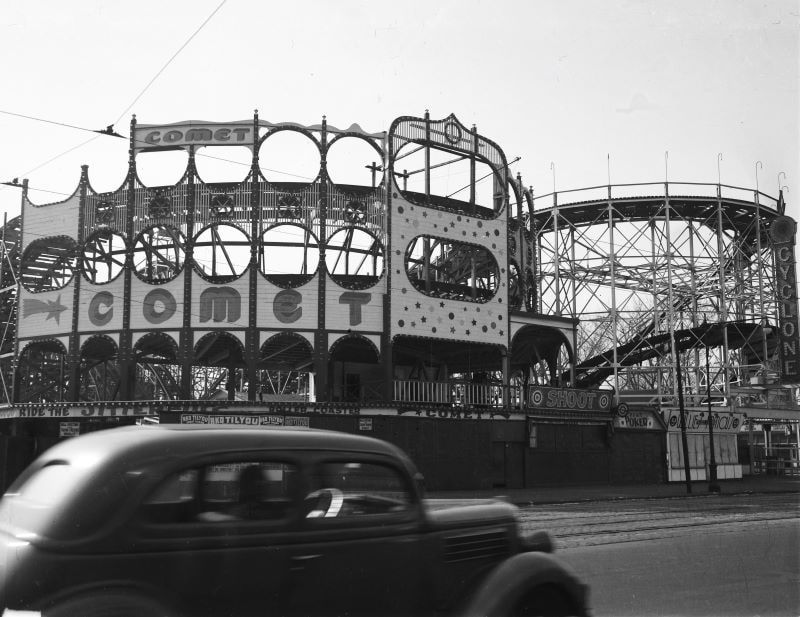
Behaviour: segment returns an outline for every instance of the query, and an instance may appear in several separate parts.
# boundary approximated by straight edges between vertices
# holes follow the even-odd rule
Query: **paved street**
[[[800,502],[796,493],[763,494],[749,494],[592,501],[524,506],[521,511],[523,528],[527,530],[547,529],[554,538],[558,557],[569,565],[591,587],[590,604],[596,617],[659,615],[795,617],[800,614]]]
[[[549,531],[556,540],[557,549],[681,536],[702,531],[712,526],[718,531],[723,530],[743,533],[768,521],[795,521],[800,525],[800,502],[796,494],[745,494],[741,495],[715,495],[662,499],[639,499],[535,505],[522,508],[522,528],[531,531],[543,529]]]

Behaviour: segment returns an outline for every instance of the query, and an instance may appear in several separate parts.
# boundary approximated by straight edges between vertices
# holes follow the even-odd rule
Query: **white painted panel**
[[[133,276],[131,286],[131,313],[130,323],[132,329],[173,329],[182,327],[184,315],[184,277],[189,275],[185,271],[170,282],[159,285],[148,284]]]
[[[332,281],[328,279],[326,291],[326,330],[351,330],[355,332],[380,332],[383,328],[383,287],[379,285],[363,290],[348,290],[341,287]]]
[[[73,238],[77,243],[78,233],[78,217],[80,200],[77,194],[60,203],[38,206],[27,201],[23,202],[23,215],[22,246],[23,250],[30,243],[41,238],[64,235]]]
[[[121,330],[123,324],[124,296],[124,276],[119,276],[112,282],[102,285],[94,285],[82,279],[81,284],[78,312],[79,321],[78,325],[79,331],[105,332]]]
[[[259,275],[257,290],[257,324],[258,328],[299,329],[317,329],[319,295],[318,290],[318,281],[316,277],[303,286],[292,289],[283,289],[274,285]]]
[[[211,327],[224,328],[247,327],[249,318],[248,300],[249,296],[249,275],[245,274],[237,280],[222,284],[211,284],[198,276],[194,275],[193,282],[191,314],[191,323],[193,328],[206,328]]]
[[[68,335],[72,329],[74,286],[74,279],[68,285],[59,290],[40,293],[31,293],[20,286],[19,293],[19,305],[17,324],[17,336],[21,339],[30,337],[53,336],[60,334]]]

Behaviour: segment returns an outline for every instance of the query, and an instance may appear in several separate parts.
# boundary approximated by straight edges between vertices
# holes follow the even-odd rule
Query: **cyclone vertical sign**
[[[786,383],[800,383],[800,322],[798,322],[798,302],[794,245],[796,222],[789,216],[779,216],[772,222],[769,232],[774,245],[776,288],[778,305],[779,345],[780,370],[781,380]]]

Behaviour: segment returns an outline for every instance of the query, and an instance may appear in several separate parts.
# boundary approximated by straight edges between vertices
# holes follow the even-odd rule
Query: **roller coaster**
[[[28,237],[22,252],[21,216],[6,222],[2,229],[0,376],[3,402],[193,400],[244,390],[250,403],[286,393],[311,396],[299,376],[313,372],[323,386],[337,374],[337,384],[321,400],[348,400],[345,364],[361,363],[357,397],[363,403],[368,379],[380,391],[371,401],[451,403],[454,379],[480,385],[495,406],[510,407],[529,385],[556,385],[582,389],[612,388],[617,399],[671,408],[683,397],[689,405],[750,403],[753,384],[791,383],[799,378],[781,362],[789,338],[798,343],[793,220],[785,215],[784,197],[717,183],[618,184],[536,195],[510,174],[503,150],[451,116],[435,122],[427,116],[397,118],[388,133],[366,133],[355,124],[348,129],[260,121],[161,127],[132,123],[130,169],[124,186],[104,195],[92,191],[86,170],[77,191],[62,203],[37,206],[23,199]],[[196,170],[194,141],[238,132],[252,136],[253,165],[245,181],[205,184]],[[258,166],[259,151],[286,130],[298,134],[320,152],[319,172],[310,184],[269,181]],[[145,186],[137,176],[136,153],[163,148],[154,137],[181,141],[189,156],[185,173],[175,186]],[[364,142],[372,165],[372,185],[335,184],[327,171],[327,152],[346,140]],[[453,167],[469,179],[464,188],[436,190],[436,174]],[[60,211],[62,231],[50,230],[47,216]],[[422,166],[401,171],[398,162],[408,156]],[[24,337],[16,331],[22,319],[29,330]],[[54,327],[62,311],[73,317]],[[281,372],[294,373],[290,389]],[[468,201],[452,198],[469,188]]]
[[[613,185],[536,196],[532,224],[537,246],[538,312],[581,319],[579,349],[584,357],[575,364],[574,387],[612,386],[620,398],[673,406],[676,402],[680,368],[684,368],[682,387],[689,403],[705,404],[710,394],[717,405],[737,397],[745,405],[753,395],[752,384],[766,385],[780,377],[777,354],[779,315],[775,239],[769,232],[784,215],[783,193],[777,199],[759,192],[721,184],[663,183]]]

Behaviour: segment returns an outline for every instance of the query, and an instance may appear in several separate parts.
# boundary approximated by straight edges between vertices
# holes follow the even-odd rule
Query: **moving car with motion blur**
[[[553,557],[546,533],[523,538],[518,531],[516,507],[501,501],[425,500],[419,475],[407,456],[391,444],[363,436],[308,429],[252,428],[164,425],[113,429],[75,437],[50,448],[23,473],[0,500],[0,605],[9,617],[26,610],[49,617],[81,616],[312,615],[479,615],[484,616],[587,615],[586,587]]]

